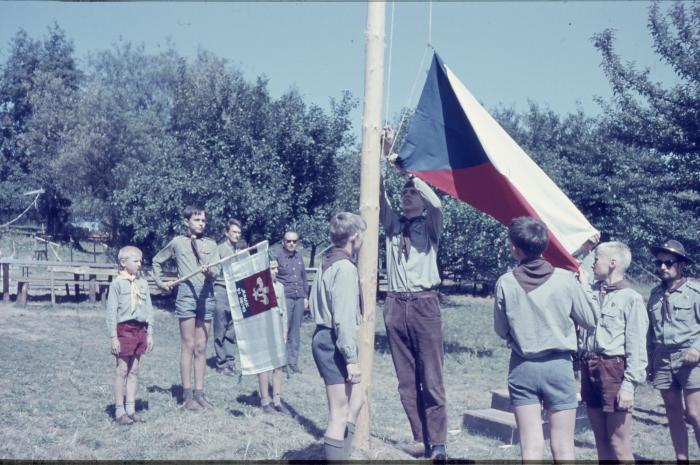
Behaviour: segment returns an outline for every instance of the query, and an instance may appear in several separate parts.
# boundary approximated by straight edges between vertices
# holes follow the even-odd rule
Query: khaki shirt
[[[152,261],[153,276],[156,284],[162,285],[162,264],[174,257],[176,262],[178,273],[178,277],[181,278],[201,268],[201,264],[198,264],[191,245],[191,239],[183,234],[174,238],[160,251],[155,255]],[[217,262],[220,258],[216,242],[210,238],[202,237],[196,240],[198,250],[202,259],[202,265]],[[207,281],[213,282],[220,271],[220,265],[216,265],[208,270],[207,274],[199,273],[188,280],[195,286],[200,287]]]
[[[597,303],[589,285],[586,290],[569,271],[555,268],[551,277],[541,285],[527,294],[519,284],[511,271],[501,276],[496,284],[494,308],[494,327],[497,334],[520,356],[527,359],[538,358],[554,352],[577,352],[577,337],[574,323],[588,330],[594,330],[598,317]]]
[[[310,307],[312,315],[317,325],[333,329],[337,337],[336,345],[348,364],[357,362],[357,333],[361,321],[359,281],[357,268],[348,260],[339,260],[324,271],[317,272],[311,289],[310,300]]]
[[[621,389],[630,392],[634,392],[634,386],[645,383],[647,362],[646,339],[649,322],[643,299],[639,293],[631,289],[622,289],[607,293],[601,308],[598,293],[600,289],[600,283],[596,283],[593,288],[596,301],[600,308],[600,317],[594,330],[584,332],[584,350],[611,356],[625,356],[625,369]]]
[[[682,286],[670,294],[669,300],[672,317],[671,321],[664,321],[662,310],[662,303],[665,289],[660,285],[652,289],[647,305],[651,329],[651,340],[654,349],[664,349],[671,350],[692,347],[700,351],[700,282],[688,279]]]
[[[117,324],[125,321],[134,320],[148,323],[148,335],[153,335],[153,312],[148,283],[145,278],[137,278],[135,281],[140,294],[144,300],[137,303],[132,314],[131,307],[131,284],[129,280],[122,277],[117,276],[110,285],[106,309],[106,320],[107,330],[110,337],[117,337]]]
[[[439,240],[442,230],[442,207],[440,199],[426,183],[418,178],[414,178],[414,184],[424,201],[426,208],[426,215],[421,219],[412,223],[410,229],[411,246],[408,261],[401,251],[401,239],[402,231],[401,216],[393,210],[386,193],[382,190],[380,197],[380,219],[386,235],[386,250],[388,291],[393,292],[418,292],[438,287],[441,281],[437,265],[437,259]]]

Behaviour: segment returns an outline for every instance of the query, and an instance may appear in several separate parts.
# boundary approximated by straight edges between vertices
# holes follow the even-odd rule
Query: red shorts
[[[147,323],[133,320],[130,320],[117,324],[117,334],[120,344],[120,357],[135,356],[141,355],[146,351],[148,334],[147,329]]]
[[[616,401],[623,379],[625,367],[625,356],[607,356],[602,354],[588,353],[583,356],[581,364],[581,399],[590,408],[600,408],[603,412],[610,413],[617,411],[628,411],[628,409],[622,409],[618,407]]]

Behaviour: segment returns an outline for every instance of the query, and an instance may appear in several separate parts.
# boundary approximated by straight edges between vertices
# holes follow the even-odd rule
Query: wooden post
[[[371,393],[376,307],[379,219],[379,207],[381,108],[383,90],[384,68],[385,2],[369,1],[367,9],[366,50],[365,73],[365,90],[362,131],[362,147],[360,191],[360,213],[367,224],[367,229],[359,256],[358,268],[362,289],[364,308],[363,320],[358,335],[359,362],[362,374],[361,387],[366,400],[356,424],[355,444],[358,448],[369,452],[369,429],[371,405]]]

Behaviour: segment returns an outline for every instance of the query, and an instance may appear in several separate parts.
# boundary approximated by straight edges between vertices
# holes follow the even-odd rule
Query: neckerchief
[[[623,289],[630,288],[632,287],[631,283],[627,279],[623,278],[623,279],[614,283],[608,285],[603,282],[600,283],[599,295],[599,299],[601,306],[604,302],[605,298],[608,293]]]
[[[414,222],[423,218],[421,215],[410,218],[402,217],[401,216],[400,220],[402,227],[400,242],[400,247],[403,254],[406,260],[409,258],[411,245],[410,230],[411,227]]]
[[[130,314],[132,315],[135,313],[137,305],[144,302],[144,297],[141,295],[137,285],[136,284],[136,276],[129,273],[125,270],[122,270],[117,277],[128,280],[130,283]]]
[[[198,248],[196,240],[197,240],[197,235],[192,234],[190,238],[191,240],[191,247],[194,255],[196,259],[198,265],[202,265],[202,260],[201,255]]]
[[[333,247],[323,256],[321,270],[324,272],[335,263],[342,260],[349,260],[356,268],[356,259],[344,249],[339,247]],[[358,274],[358,287],[360,291],[359,296],[359,301],[361,314],[364,314],[363,309],[363,300],[362,291]]]
[[[554,268],[551,264],[541,257],[536,257],[538,258],[523,261],[513,270],[513,274],[516,280],[524,290],[528,293],[537,288],[549,279],[554,272]]]
[[[671,310],[671,306],[669,301],[670,295],[686,283],[687,278],[681,278],[674,283],[670,288],[667,288],[665,282],[662,282],[662,286],[664,290],[664,293],[662,303],[662,312],[664,320],[669,322],[672,321],[673,316]]]

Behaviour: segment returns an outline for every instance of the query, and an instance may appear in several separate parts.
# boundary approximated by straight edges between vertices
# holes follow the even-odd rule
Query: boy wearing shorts
[[[577,350],[576,324],[588,330],[594,330],[597,321],[596,306],[592,292],[589,297],[573,274],[566,270],[555,268],[541,256],[548,244],[548,231],[543,221],[530,217],[520,217],[514,219],[508,230],[510,251],[519,264],[512,271],[502,275],[496,283],[494,311],[494,327],[498,335],[506,341],[511,349],[508,383],[509,393],[519,431],[522,459],[542,461],[544,450],[544,438],[541,412],[542,404],[547,411],[550,423],[550,441],[553,460],[575,460],[574,443],[575,411],[578,405],[572,357]]]
[[[323,257],[321,267],[314,280],[310,298],[310,307],[317,326],[312,339],[312,350],[315,363],[325,384],[328,403],[328,422],[324,438],[324,452],[326,460],[345,460],[350,459],[356,420],[363,402],[362,392],[359,388],[361,373],[358,363],[357,334],[361,320],[360,289],[355,257],[362,244],[366,224],[362,218],[355,214],[343,212],[335,215],[330,224],[330,235],[333,246]]]
[[[630,431],[635,386],[645,383],[647,362],[646,341],[648,318],[642,296],[631,288],[631,284],[625,278],[625,273],[631,262],[631,252],[626,244],[615,241],[600,244],[596,249],[593,265],[594,289],[598,295],[600,314],[595,330],[584,333],[583,350],[581,361],[581,396],[586,405],[589,419],[594,433],[599,461],[634,461],[630,440]]]
[[[153,335],[153,314],[148,284],[144,278],[138,276],[142,262],[142,251],[135,246],[126,246],[119,250],[118,258],[121,268],[119,275],[111,282],[107,303],[106,320],[107,328],[110,339],[111,352],[116,358],[116,372],[114,384],[115,405],[116,407],[115,420],[118,425],[128,425],[146,421],[135,410],[135,400],[138,383],[138,371],[141,355],[146,351],[152,350],[154,344]]]
[[[186,234],[174,237],[153,259],[153,273],[156,284],[168,293],[173,286],[162,281],[162,264],[170,259],[174,259],[177,265],[178,277],[182,278],[196,271],[202,271],[178,285],[175,314],[178,318],[181,340],[180,369],[183,391],[184,409],[196,411],[213,407],[204,395],[204,375],[206,363],[206,351],[208,336],[216,303],[213,286],[216,277],[219,271],[219,266],[208,266],[219,259],[216,241],[203,236],[206,223],[206,212],[202,207],[188,206],[183,211]],[[194,391],[191,377],[194,368]]]

